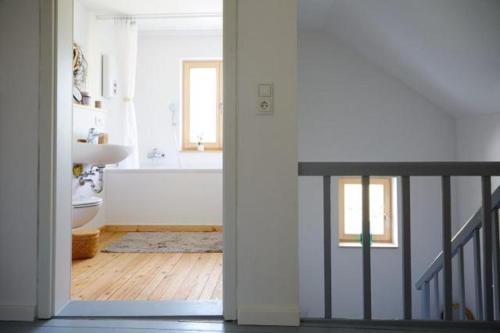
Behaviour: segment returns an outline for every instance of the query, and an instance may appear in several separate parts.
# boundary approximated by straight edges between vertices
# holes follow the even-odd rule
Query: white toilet
[[[72,204],[72,228],[76,228],[80,227],[84,225],[93,219],[97,214],[101,205],[102,205],[103,199],[98,197],[79,197],[73,199]]]

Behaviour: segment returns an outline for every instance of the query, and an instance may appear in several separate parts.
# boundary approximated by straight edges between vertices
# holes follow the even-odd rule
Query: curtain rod
[[[152,14],[125,15],[98,15],[95,17],[99,20],[103,20],[130,19],[138,20],[145,19],[143,20],[154,19],[174,19],[197,18],[222,18],[222,12],[200,12],[198,13],[174,13]]]

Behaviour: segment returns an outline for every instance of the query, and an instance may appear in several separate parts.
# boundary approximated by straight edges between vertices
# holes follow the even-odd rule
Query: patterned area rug
[[[219,253],[223,252],[223,236],[222,232],[130,232],[116,242],[111,244],[101,251],[108,253]]]

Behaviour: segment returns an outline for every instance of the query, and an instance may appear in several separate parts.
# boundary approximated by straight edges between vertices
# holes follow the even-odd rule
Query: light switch
[[[258,96],[261,97],[272,97],[273,95],[273,85],[271,84],[259,84],[258,90],[259,88]]]

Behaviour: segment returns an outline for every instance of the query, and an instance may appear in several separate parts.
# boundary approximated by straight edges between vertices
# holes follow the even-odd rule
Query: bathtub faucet
[[[151,151],[147,154],[147,158],[150,159],[156,159],[165,158],[166,154],[162,152],[160,152],[157,148],[153,148],[152,151]]]

